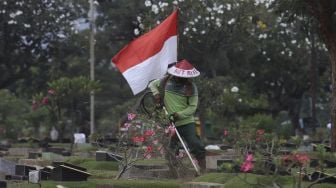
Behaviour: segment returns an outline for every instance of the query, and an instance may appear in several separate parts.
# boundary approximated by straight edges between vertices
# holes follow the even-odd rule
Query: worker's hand
[[[155,103],[156,107],[157,108],[162,108],[163,106],[163,102],[162,104],[161,98],[159,94],[157,94],[155,95],[154,96],[155,101],[156,105]]]
[[[169,115],[169,119],[171,122],[175,122],[178,118],[178,116],[179,118],[178,113],[175,112]]]

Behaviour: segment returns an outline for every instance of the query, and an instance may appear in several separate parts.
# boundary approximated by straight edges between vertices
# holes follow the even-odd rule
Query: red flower
[[[145,138],[142,136],[134,136],[133,138],[132,136],[132,141],[135,143],[140,143],[144,142]]]
[[[286,164],[288,164],[290,162],[294,162],[299,164],[302,165],[306,164],[310,159],[308,155],[307,154],[297,153],[296,154],[286,155],[282,157],[282,161]]]
[[[45,97],[43,98],[41,103],[45,105],[49,103],[49,101],[48,97]]]
[[[145,138],[146,137],[149,137],[155,134],[156,133],[152,130],[146,130],[144,133]]]
[[[264,132],[266,132],[262,129],[258,129],[256,132],[257,135],[264,135]]]
[[[135,119],[136,115],[135,113],[128,113],[127,116],[128,120],[130,121],[134,119]]]
[[[305,164],[310,160],[307,154],[300,154],[298,153],[293,156],[293,160],[297,162],[302,165]]]
[[[174,136],[176,132],[175,129],[175,127],[171,125],[170,125],[165,129],[165,133],[169,134],[170,136]]]
[[[153,148],[150,144],[148,147],[147,145],[146,152],[147,153],[152,153],[153,152]]]
[[[38,107],[38,105],[36,101],[34,99],[32,102],[32,106],[31,107],[34,112]]]
[[[240,172],[248,172],[252,170],[253,168],[253,162],[252,164],[253,158],[253,153],[252,155],[251,153],[247,155],[245,159],[245,160],[241,166],[240,170],[242,171]]]
[[[229,131],[225,129],[224,129],[223,133],[224,137],[227,137],[229,135]]]
[[[266,132],[262,129],[258,129],[256,132],[256,141],[258,142],[262,140],[263,140],[264,132]]]
[[[51,89],[49,89],[48,92],[49,95],[54,95],[56,93],[55,90]]]

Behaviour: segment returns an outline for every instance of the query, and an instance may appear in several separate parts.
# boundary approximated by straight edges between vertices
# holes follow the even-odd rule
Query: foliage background
[[[110,61],[112,56],[130,41],[154,27],[178,6],[180,10],[179,21],[179,59],[185,58],[189,60],[201,71],[202,76],[196,79],[200,95],[200,104],[198,111],[202,121],[210,122],[219,138],[223,129],[244,125],[248,126],[256,122],[282,130],[286,130],[285,124],[290,124],[292,128],[291,133],[299,127],[299,119],[303,118],[308,128],[324,127],[330,118],[330,70],[326,47],[319,38],[315,21],[307,16],[276,11],[282,7],[274,1],[216,0],[206,0],[194,1],[190,0],[166,1],[148,0],[136,1],[128,0],[120,1],[98,0],[96,4],[96,63],[95,70],[100,90],[96,94],[96,126],[99,133],[105,134],[109,133],[114,134],[118,129],[120,119],[135,103],[138,96],[133,96],[125,80]],[[30,107],[36,94],[52,89],[48,84],[65,77],[72,79],[81,76],[89,77],[89,51],[88,2],[82,0],[60,1],[21,0],[17,1],[1,1],[0,6],[0,46],[1,78],[0,127],[6,131],[5,137],[16,137],[12,133],[17,132],[21,135],[41,137],[37,130],[44,126],[46,132],[54,125],[56,120],[50,120],[50,114],[44,108],[33,112]],[[84,126],[81,130],[88,134],[89,120],[89,93],[81,96],[76,92],[72,97],[64,97],[68,102],[80,97],[79,107],[75,109],[68,105],[63,106],[65,114],[60,117],[63,122],[73,122],[63,125],[75,131]],[[69,114],[83,114],[75,117]],[[310,123],[312,119],[316,119],[316,123]],[[315,96],[315,105],[311,104]],[[289,132],[283,131],[284,136]]]

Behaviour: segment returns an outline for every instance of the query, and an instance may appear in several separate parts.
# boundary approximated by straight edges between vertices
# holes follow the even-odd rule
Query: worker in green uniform
[[[158,104],[163,103],[168,113],[169,118],[173,119],[177,130],[181,136],[186,142],[191,152],[197,160],[202,173],[206,168],[205,153],[205,149],[203,144],[202,144],[195,131],[195,119],[194,115],[196,111],[198,104],[198,91],[196,86],[192,79],[193,78],[199,76],[200,72],[192,65],[186,60],[182,60],[176,64],[168,69],[168,74],[166,77],[152,81],[148,86],[152,92]],[[178,144],[178,139],[176,135],[172,138],[170,147],[173,149],[176,149]]]

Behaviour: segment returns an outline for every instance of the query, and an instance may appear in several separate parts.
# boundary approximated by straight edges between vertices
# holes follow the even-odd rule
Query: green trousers
[[[205,157],[205,150],[204,146],[200,140],[198,136],[197,138],[195,127],[195,123],[189,123],[189,124],[178,126],[176,128],[180,135],[184,140],[186,145],[189,149],[191,154],[198,160],[206,158]],[[180,142],[176,134],[171,138],[171,141],[170,148],[174,150],[172,151],[177,151],[179,142]]]

